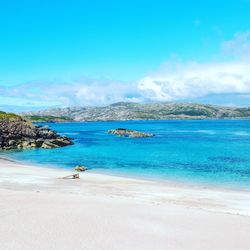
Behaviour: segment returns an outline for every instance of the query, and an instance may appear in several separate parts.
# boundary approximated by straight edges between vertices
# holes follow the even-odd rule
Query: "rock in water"
[[[6,149],[4,150],[15,149],[40,148],[54,148],[61,147],[73,144],[72,139],[70,138],[58,135],[56,132],[50,129],[46,126],[43,127],[34,125],[24,119],[20,116],[12,114],[11,115],[6,113],[0,112],[0,149]]]
[[[79,165],[75,167],[75,171],[82,172],[87,170],[88,169],[84,166]]]
[[[123,128],[119,128],[112,130],[108,130],[108,133],[113,134],[124,137],[142,138],[146,137],[150,137],[155,136],[154,134],[142,132],[134,130],[131,130]]]

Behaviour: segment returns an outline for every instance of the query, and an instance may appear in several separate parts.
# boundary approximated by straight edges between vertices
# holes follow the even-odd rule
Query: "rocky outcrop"
[[[73,144],[72,139],[70,138],[58,135],[56,132],[50,129],[46,126],[40,127],[42,126],[36,126],[22,118],[18,116],[11,119],[0,119],[0,149],[6,149],[4,150],[15,149],[40,148],[46,148],[44,149],[61,147]]]
[[[131,130],[123,128],[119,128],[112,130],[108,130],[108,133],[113,134],[124,137],[140,138],[147,137],[151,137],[156,135],[150,133],[140,132],[135,130]]]
[[[86,167],[81,165],[77,165],[75,168],[75,171],[80,172],[86,171],[88,169]]]

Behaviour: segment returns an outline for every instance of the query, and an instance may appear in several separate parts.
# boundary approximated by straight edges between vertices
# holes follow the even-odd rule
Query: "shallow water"
[[[76,165],[81,164],[87,166],[90,170],[107,173],[123,175],[128,175],[146,178],[180,181],[184,181],[196,184],[198,183],[218,185],[225,187],[240,187],[250,189],[250,121],[246,120],[202,120],[200,121],[137,121],[115,122],[93,122],[71,123],[47,123],[51,128],[64,135],[75,138],[75,145],[62,148],[46,150],[40,149],[10,152],[4,154],[15,159],[38,164],[60,167],[72,168]],[[105,133],[109,129],[113,129],[119,127],[138,130],[156,134],[156,137],[146,138],[123,138]]]

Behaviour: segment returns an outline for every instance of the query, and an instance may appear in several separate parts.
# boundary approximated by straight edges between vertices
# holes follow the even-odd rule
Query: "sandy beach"
[[[165,183],[121,177],[117,177],[89,172],[80,173],[80,180],[62,179],[58,178],[72,173],[74,171],[33,166],[14,162],[6,159],[0,159],[0,243],[1,249],[7,250],[52,249],[84,249],[88,250],[97,249],[117,250],[130,249],[163,249],[210,249],[234,249],[241,250],[250,248],[250,192],[186,186],[172,183]]]

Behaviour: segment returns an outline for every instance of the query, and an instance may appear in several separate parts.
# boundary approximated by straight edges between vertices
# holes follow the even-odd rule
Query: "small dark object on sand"
[[[87,168],[85,166],[79,165],[75,167],[75,171],[82,172],[87,170]]]
[[[74,175],[64,176],[66,177],[61,177],[61,179],[80,179],[80,178],[79,174],[72,174]]]

